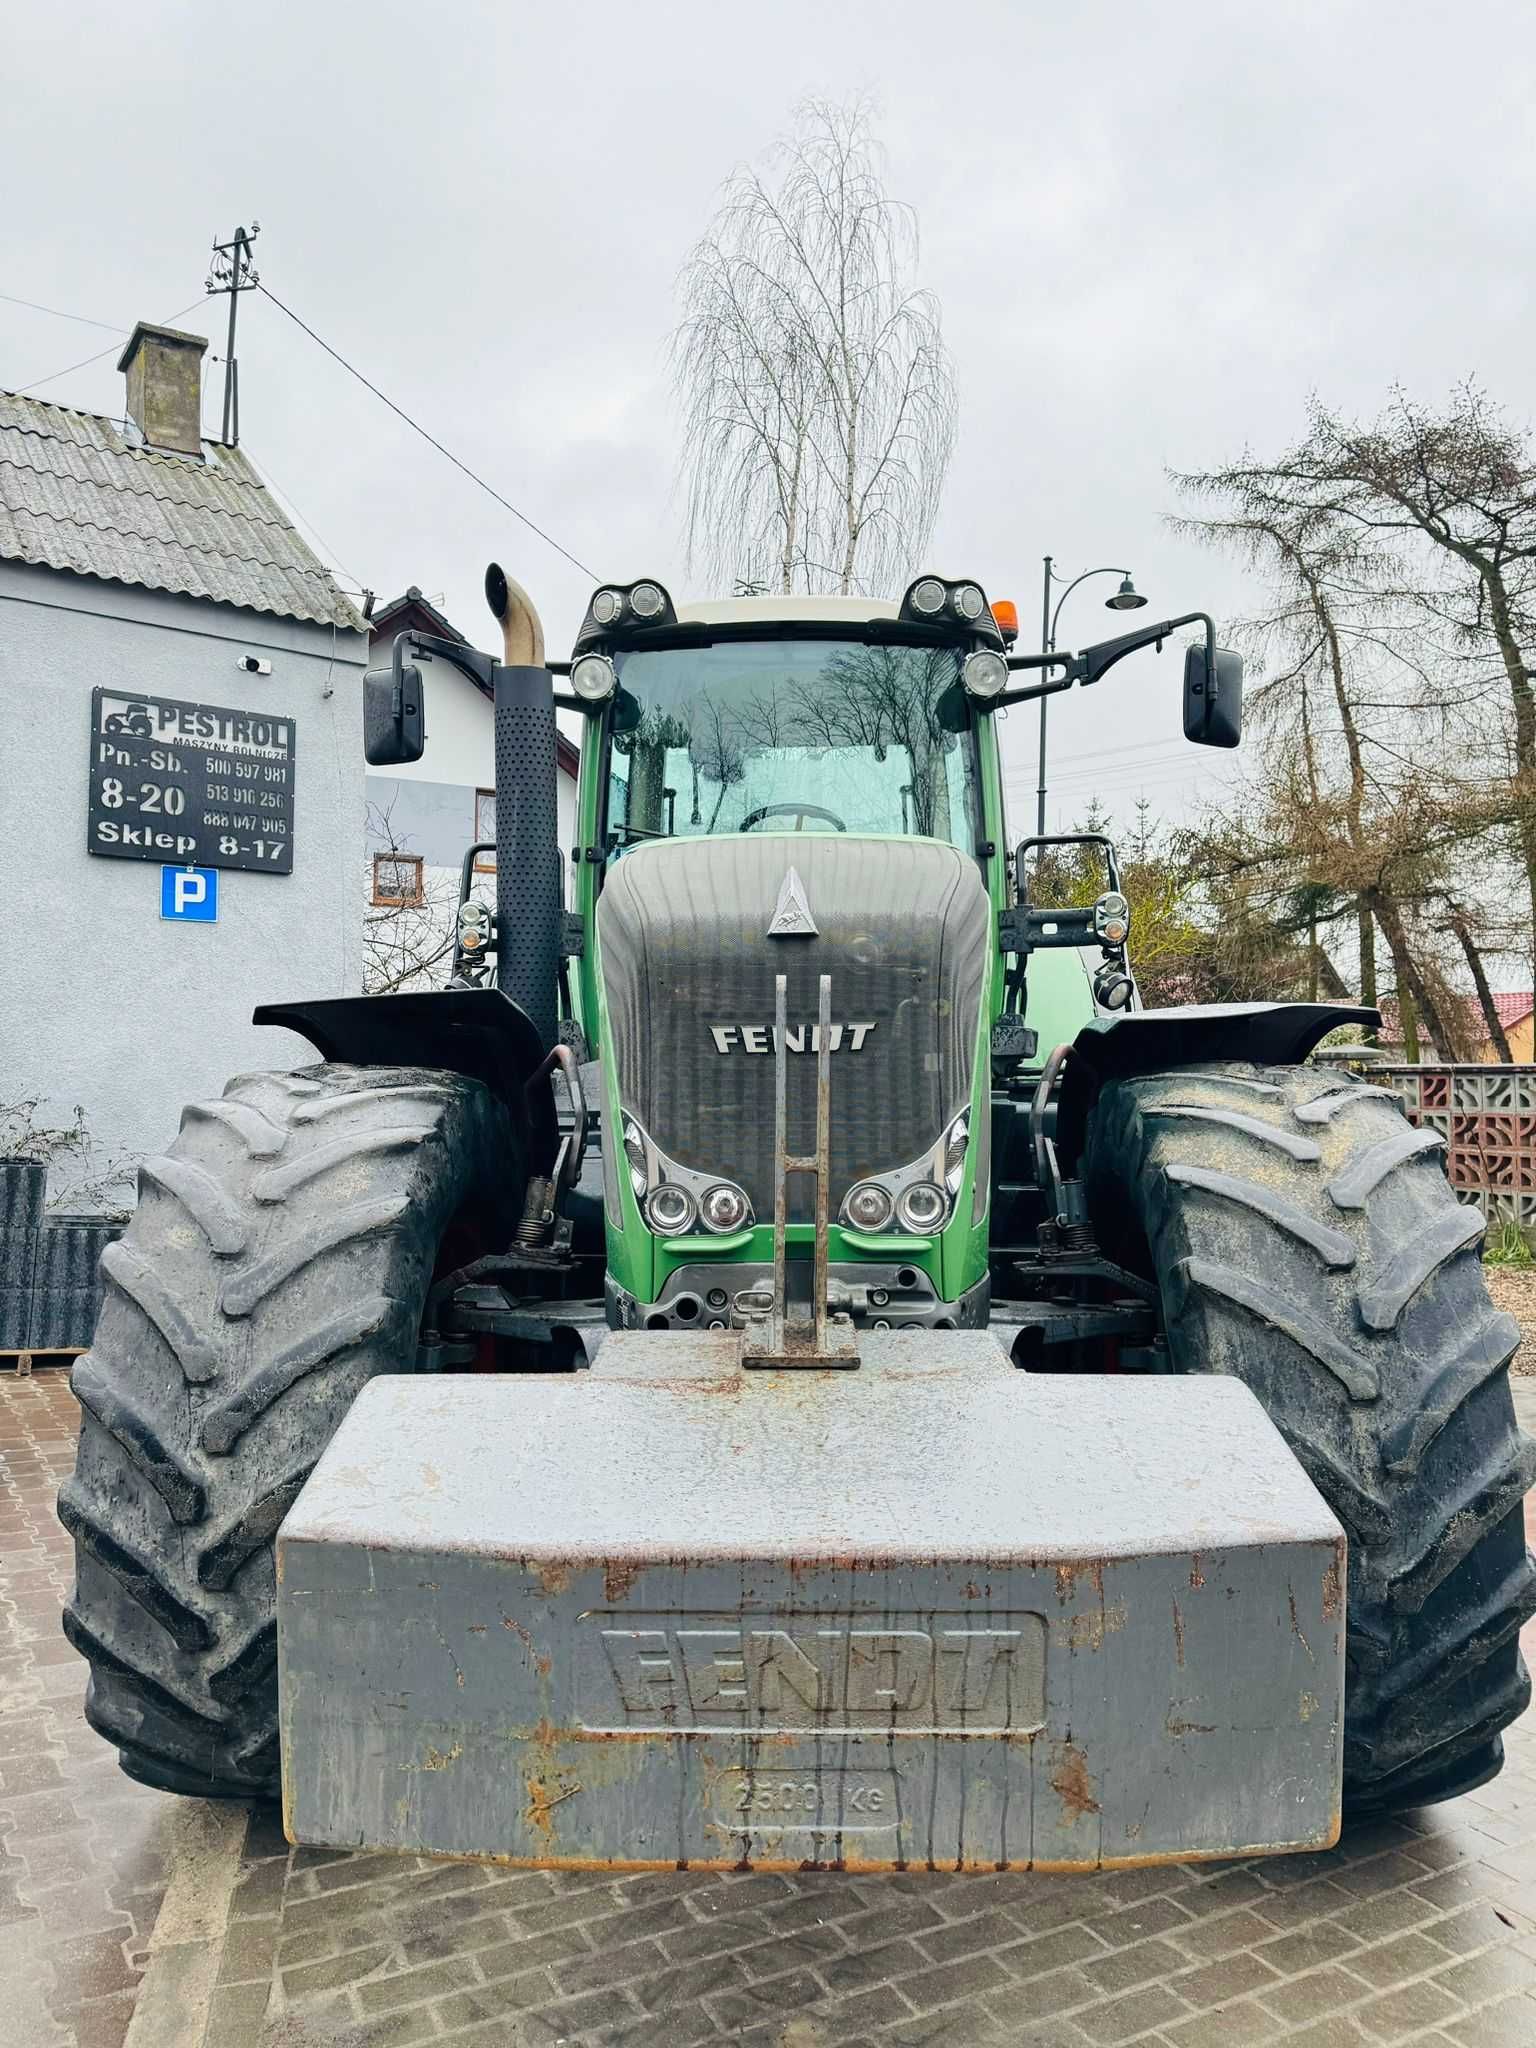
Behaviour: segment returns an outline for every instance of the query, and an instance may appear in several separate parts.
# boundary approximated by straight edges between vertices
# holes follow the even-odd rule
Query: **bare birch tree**
[[[794,132],[772,155],[769,176],[743,165],[727,181],[718,210],[680,276],[682,318],[673,338],[673,370],[682,412],[689,562],[718,588],[743,583],[791,591],[890,592],[913,573],[930,534],[953,444],[957,403],[936,300],[913,284],[918,249],[915,215],[885,193],[867,101],[841,106],[812,98],[798,108]]]

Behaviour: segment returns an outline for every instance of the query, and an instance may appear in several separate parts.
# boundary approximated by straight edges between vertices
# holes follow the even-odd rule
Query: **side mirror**
[[[1243,663],[1241,655],[1229,650],[1215,649],[1213,677],[1206,645],[1189,646],[1185,655],[1183,706],[1184,737],[1195,744],[1233,748],[1240,743],[1242,724]]]
[[[420,668],[403,660],[406,635],[402,634],[394,641],[390,668],[367,671],[363,679],[364,750],[367,763],[378,766],[411,763],[421,760],[425,745],[425,693]]]

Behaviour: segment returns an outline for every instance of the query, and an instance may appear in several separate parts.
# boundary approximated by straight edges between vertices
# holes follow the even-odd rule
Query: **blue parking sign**
[[[163,919],[187,922],[216,922],[218,917],[218,871],[212,868],[164,865],[162,869],[160,914]]]

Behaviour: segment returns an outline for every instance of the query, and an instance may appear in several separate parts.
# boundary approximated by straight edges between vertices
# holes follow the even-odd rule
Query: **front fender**
[[[1235,1061],[1271,1066],[1299,1064],[1328,1033],[1344,1024],[1379,1028],[1380,1012],[1370,1007],[1317,1003],[1252,1003],[1184,1006],[1098,1017],[1079,1030],[1064,1070],[1057,1120],[1057,1146],[1063,1161],[1077,1158],[1090,1109],[1105,1082],[1208,1062]]]
[[[558,1139],[553,1088],[539,1088],[530,1100],[526,1085],[543,1060],[545,1050],[534,1022],[511,998],[495,988],[358,996],[259,1006],[253,1013],[253,1023],[287,1028],[308,1040],[326,1061],[377,1067],[413,1066],[446,1070],[480,1081],[505,1103],[515,1122],[528,1132],[532,1161],[551,1159]]]

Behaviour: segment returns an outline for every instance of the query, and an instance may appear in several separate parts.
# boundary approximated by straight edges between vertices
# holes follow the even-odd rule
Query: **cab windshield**
[[[649,838],[745,832],[839,832],[936,838],[973,852],[981,836],[975,748],[955,649],[798,639],[723,641],[704,647],[618,653],[619,692],[611,714],[607,822],[610,844],[618,853]]]

